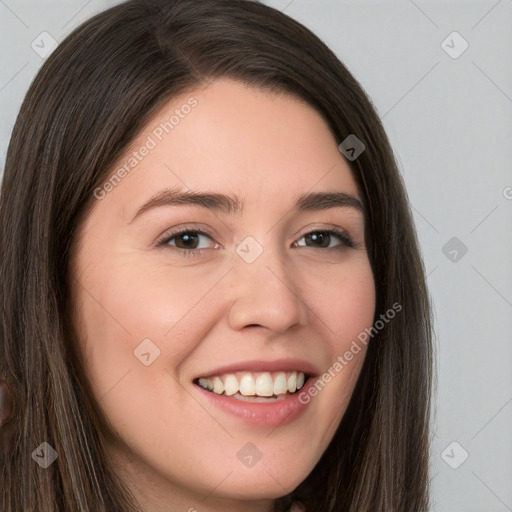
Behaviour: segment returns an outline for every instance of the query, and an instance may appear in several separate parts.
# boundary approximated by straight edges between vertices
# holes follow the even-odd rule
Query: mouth
[[[298,419],[306,410],[312,401],[308,391],[310,387],[315,385],[316,368],[306,361],[290,359],[272,362],[254,361],[228,366],[199,376],[192,381],[199,399],[204,402],[206,408],[213,408],[248,425],[264,428],[275,428],[286,425]]]
[[[200,377],[194,380],[194,384],[209,392],[242,401],[260,403],[268,403],[283,400],[298,393],[311,376],[301,371],[254,372],[244,371],[228,373],[206,377]]]

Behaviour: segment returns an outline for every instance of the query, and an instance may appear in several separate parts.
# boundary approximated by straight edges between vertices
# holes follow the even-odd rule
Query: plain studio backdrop
[[[433,510],[437,512],[512,512],[512,214],[512,0],[466,1],[273,0],[265,2],[300,21],[322,38],[336,53],[369,93],[391,139],[409,194],[428,277],[428,284],[434,303],[438,381],[432,453]],[[97,12],[119,2],[103,0],[30,1],[0,0],[0,105],[0,175],[3,170],[8,141],[26,90],[56,41],[61,41],[73,28]]]

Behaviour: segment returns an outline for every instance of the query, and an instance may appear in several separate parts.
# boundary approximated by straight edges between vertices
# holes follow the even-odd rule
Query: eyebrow
[[[192,205],[203,207],[207,209],[229,214],[242,213],[244,208],[244,202],[239,199],[237,195],[228,195],[220,193],[203,193],[174,189],[166,189],[161,191],[152,197],[144,204],[139,209],[130,222],[131,223],[138,217],[149,210],[159,207],[167,206]],[[351,208],[363,213],[365,209],[360,199],[352,195],[342,192],[310,192],[302,195],[297,199],[294,208],[300,211],[315,211],[324,210],[332,208]]]

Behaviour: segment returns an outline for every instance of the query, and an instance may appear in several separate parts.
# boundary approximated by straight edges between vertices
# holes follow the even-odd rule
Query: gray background
[[[295,18],[316,32],[339,56],[371,96],[394,146],[412,205],[434,305],[438,364],[438,397],[436,401],[435,435],[432,453],[433,510],[437,512],[512,512],[512,340],[512,69],[512,0],[461,2],[412,1],[274,0],[265,2]],[[40,33],[47,32],[58,41],[94,13],[118,2],[94,0],[38,1],[0,0],[1,61],[0,88],[0,162],[3,170],[7,145],[18,108],[31,81],[44,60],[31,47],[33,40],[43,51]],[[458,56],[466,40],[469,47]],[[448,35],[455,31],[463,38]]]

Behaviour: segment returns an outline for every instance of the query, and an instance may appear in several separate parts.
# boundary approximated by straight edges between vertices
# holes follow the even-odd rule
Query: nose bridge
[[[286,256],[275,241],[269,236],[265,237],[261,236],[259,242],[256,238],[249,236],[244,239],[236,248],[237,258],[235,258],[235,270],[241,283],[245,278],[254,290],[257,285],[265,283],[263,288],[274,287],[278,288],[283,287],[293,290],[293,280],[288,276],[287,267]]]
[[[253,237],[247,237],[237,246],[232,277],[232,302],[229,315],[230,322],[233,328],[241,328],[245,325],[251,325],[258,324],[277,331],[283,331],[298,323],[305,322],[305,306],[297,292],[292,276],[288,270],[285,255],[268,238],[262,244]]]

